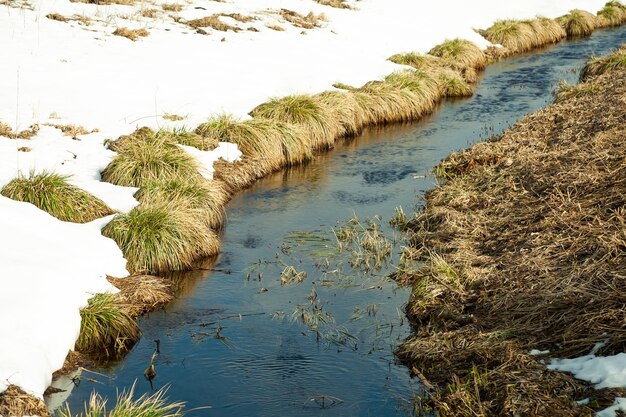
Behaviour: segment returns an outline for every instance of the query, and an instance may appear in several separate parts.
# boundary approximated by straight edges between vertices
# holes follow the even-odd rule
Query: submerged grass
[[[407,309],[415,334],[397,351],[399,358],[432,386],[432,394],[421,403],[441,415],[590,415],[597,410],[594,401],[611,393],[596,390],[566,374],[549,370],[528,352],[532,349],[549,350],[552,357],[574,357],[586,354],[598,343],[603,343],[598,355],[621,353],[626,342],[626,331],[615,324],[624,320],[625,286],[622,276],[626,275],[623,228],[626,221],[625,203],[626,169],[623,163],[625,129],[623,123],[626,70],[617,68],[593,80],[593,94],[571,94],[558,103],[525,118],[500,137],[451,156],[444,161],[447,182],[426,195],[426,208],[407,223],[408,237],[403,273],[398,276],[414,286]],[[588,406],[574,401],[590,397]]]
[[[118,356],[129,350],[139,338],[140,333],[137,324],[117,294],[97,294],[88,301],[88,305],[80,310],[81,320],[80,336],[76,343],[76,349],[82,352],[104,353],[106,357]]]
[[[11,181],[0,190],[0,194],[14,200],[30,203],[53,216],[63,221],[84,223],[115,213],[103,201],[68,183],[68,176],[47,172],[36,174],[32,171],[28,177],[21,176]]]

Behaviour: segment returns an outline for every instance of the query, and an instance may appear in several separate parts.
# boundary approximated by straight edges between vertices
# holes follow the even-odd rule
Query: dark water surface
[[[500,133],[516,121],[552,101],[551,91],[560,79],[576,82],[578,69],[590,55],[602,55],[626,41],[626,28],[598,31],[590,38],[569,42],[489,66],[472,98],[445,102],[434,115],[418,123],[371,130],[302,167],[270,176],[236,197],[228,206],[228,219],[223,238],[223,251],[213,267],[223,272],[200,271],[187,275],[181,297],[165,309],[141,319],[143,338],[122,363],[97,371],[103,375],[84,373],[80,384],[68,399],[72,409],[78,410],[94,389],[112,401],[118,391],[137,382],[137,393],[150,392],[150,385],[142,377],[154,348],[154,339],[161,339],[161,353],[156,360],[155,388],[169,385],[169,399],[187,402],[187,408],[212,406],[190,412],[189,416],[383,416],[410,415],[410,399],[419,392],[419,381],[410,379],[406,368],[395,364],[393,350],[410,332],[402,311],[410,293],[383,278],[394,266],[370,275],[350,271],[345,253],[321,268],[312,265],[323,260],[334,240],[330,228],[355,214],[362,219],[380,214],[385,224],[399,205],[408,213],[419,204],[419,196],[437,184],[430,174],[434,165],[452,151],[464,148],[480,139]],[[319,338],[303,324],[289,319],[297,305],[310,306],[308,298],[313,287],[324,311],[333,315],[335,323],[325,327]],[[308,272],[303,283],[281,287],[278,275],[286,264]],[[323,272],[341,268],[343,276]],[[253,263],[261,261],[260,268],[250,268]],[[386,226],[384,230],[390,238],[393,232]]]

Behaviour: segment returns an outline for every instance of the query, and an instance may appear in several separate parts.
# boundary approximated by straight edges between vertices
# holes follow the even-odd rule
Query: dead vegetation
[[[343,9],[352,9],[352,6],[349,5],[346,0],[314,0],[318,3],[327,6]]]
[[[84,127],[80,125],[69,124],[63,125],[65,124],[58,124],[46,123],[45,126],[50,126],[60,130],[65,136],[69,136],[73,139],[77,140],[79,135],[84,135],[98,132],[98,129],[89,130]]]
[[[112,34],[118,36],[124,37],[133,41],[137,41],[140,38],[149,36],[149,31],[144,28],[135,29],[131,29],[124,27],[120,27],[115,30]]]
[[[317,27],[320,27],[323,22],[327,21],[326,17],[323,13],[318,15],[314,14],[313,12],[309,12],[307,15],[303,15],[297,12],[287,9],[282,9],[277,12],[283,19],[298,28],[307,29],[313,29]]]
[[[604,343],[599,355],[621,353],[626,345],[624,305],[626,301],[626,237],[623,232],[626,224],[626,166],[624,160],[626,69],[616,68],[592,80],[597,87],[578,86],[585,93],[562,96],[558,103],[523,119],[501,137],[447,157],[436,172],[450,180],[427,194],[427,206],[408,223],[410,242],[397,278],[414,286],[407,310],[416,334],[397,351],[400,358],[434,387],[433,393],[417,405],[423,410],[434,409],[442,416],[468,415],[497,416],[591,415],[610,393],[590,389],[588,385],[565,374],[548,370],[527,353],[532,349],[549,350],[552,357],[572,357],[589,353],[596,343]],[[590,405],[575,404],[574,400],[591,397]]]
[[[28,394],[15,385],[9,385],[5,391],[0,394],[0,415],[5,416],[34,416],[47,417],[50,415],[46,406],[43,401]]]
[[[38,124],[33,124],[27,129],[16,132],[14,132],[12,127],[8,124],[0,121],[0,135],[12,139],[30,139],[38,134],[40,128]]]
[[[58,13],[50,13],[46,15],[46,19],[47,18],[51,20],[54,20],[62,22],[68,22],[69,19],[66,17]]]
[[[183,10],[184,5],[177,3],[163,3],[161,6],[164,11],[174,12],[177,13]]]
[[[247,22],[254,19],[252,17],[248,17],[238,14],[216,14],[208,16],[202,18],[191,20],[186,22],[186,24],[195,29],[206,28],[211,28],[218,31],[232,31],[237,32],[243,30],[237,26],[231,25],[223,22],[219,17],[229,17],[241,22]]]

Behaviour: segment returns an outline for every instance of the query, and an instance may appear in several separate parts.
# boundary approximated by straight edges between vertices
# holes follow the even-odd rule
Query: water
[[[452,151],[466,147],[478,139],[496,135],[524,116],[551,102],[551,91],[560,79],[576,82],[578,69],[590,55],[603,55],[626,40],[626,28],[599,31],[590,38],[569,42],[489,66],[473,98],[445,102],[431,117],[412,125],[372,129],[302,167],[272,175],[236,197],[228,206],[228,219],[223,238],[223,252],[209,271],[198,271],[185,275],[180,297],[163,311],[154,312],[140,321],[144,336],[124,361],[96,371],[101,374],[84,373],[68,402],[77,411],[93,390],[113,399],[117,390],[131,386],[137,379],[137,393],[150,392],[149,384],[142,375],[154,350],[154,339],[161,339],[161,353],[156,360],[155,389],[169,384],[169,398],[187,402],[187,408],[212,406],[190,412],[189,416],[320,416],[383,416],[410,415],[410,399],[420,391],[419,381],[410,379],[407,369],[395,363],[393,350],[411,331],[401,311],[410,293],[383,278],[394,266],[371,275],[348,273],[346,253],[320,269],[312,264],[323,259],[317,252],[333,242],[319,239],[333,236],[328,232],[338,222],[356,214],[362,219],[380,214],[386,222],[393,214],[394,207],[402,205],[407,213],[421,203],[420,196],[437,183],[430,174],[434,165]],[[332,314],[336,324],[322,327],[321,337],[290,317],[297,305],[311,306],[307,298],[314,287],[323,310]],[[279,275],[285,264],[308,273],[303,283],[280,287]],[[335,269],[339,265],[348,276],[323,275],[321,271]],[[311,233],[299,235],[307,242],[303,245],[291,235],[295,231]],[[382,227],[391,239],[393,232],[387,227]],[[250,269],[253,263],[261,261],[261,267]],[[330,331],[341,340],[330,340]]]

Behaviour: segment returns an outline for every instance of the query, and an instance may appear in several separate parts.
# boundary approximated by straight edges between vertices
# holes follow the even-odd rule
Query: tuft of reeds
[[[124,136],[109,144],[110,148],[119,154],[112,160],[102,173],[102,180],[118,185],[140,187],[148,183],[180,178],[188,180],[200,178],[200,167],[194,158],[176,145],[171,136],[162,131],[156,133],[149,129],[143,128],[128,136]]]
[[[133,41],[136,41],[140,38],[149,36],[149,31],[144,28],[136,29],[132,29],[124,27],[120,27],[115,30],[112,34],[118,36],[124,37]]]
[[[19,201],[30,203],[53,216],[63,221],[84,223],[115,213],[103,201],[80,189],[67,182],[68,177],[54,173],[44,172],[37,174],[31,171],[28,177],[20,176],[12,180],[4,186],[0,192],[4,196]]]
[[[171,205],[176,206],[178,209],[196,213],[198,220],[203,222],[207,228],[220,229],[224,223],[225,217],[224,207],[230,196],[221,182],[199,179],[195,181],[178,178],[164,181],[147,183],[133,196],[141,203],[149,205],[153,201],[169,201]]]
[[[575,9],[572,10],[566,15],[557,18],[557,22],[561,25],[566,32],[568,38],[572,38],[588,36],[599,26],[598,18],[592,14],[583,10]]]
[[[108,357],[118,356],[129,350],[139,338],[140,332],[135,321],[118,295],[103,293],[94,296],[88,300],[88,305],[80,310],[81,320],[80,334],[75,346],[78,351],[85,352],[102,353]]]
[[[317,97],[309,95],[291,95],[281,98],[275,98],[254,108],[249,114],[255,118],[262,119],[267,119],[299,126],[306,130],[310,139],[312,149],[316,150],[320,150],[332,148],[335,140],[342,127],[339,121],[331,108]]]
[[[182,417],[184,414],[184,408],[185,404],[181,402],[169,402],[166,396],[167,388],[162,388],[151,394],[146,393],[135,399],[135,385],[133,384],[130,389],[123,391],[117,395],[116,403],[114,407],[110,409],[107,408],[107,400],[97,393],[93,393],[90,398],[84,405],[84,412],[80,414],[74,414],[67,403],[58,413],[60,417]]]
[[[626,5],[624,5],[618,1],[613,0],[606,3],[604,7],[597,13],[599,27],[611,27],[618,26],[626,22]]]
[[[0,393],[0,415],[5,416],[33,416],[46,417],[50,416],[46,405],[43,400],[40,399],[28,394],[16,385],[9,384],[6,389],[6,390]]]
[[[595,57],[590,59],[581,70],[580,77],[581,82],[585,81],[592,77],[598,76],[605,73],[615,71],[619,69],[626,68],[626,49],[622,47],[610,54],[602,57]]]
[[[144,203],[125,214],[116,215],[102,230],[102,234],[114,240],[119,246],[127,260],[127,267],[131,273],[155,273],[190,269],[195,262],[205,257],[217,254],[220,246],[218,237],[206,225],[198,215],[197,211],[178,206],[176,201],[157,201],[153,199],[148,203]]]
[[[428,54],[442,58],[447,61],[463,67],[469,67],[477,69],[483,69],[486,64],[486,56],[480,48],[471,41],[463,39],[456,38],[451,40],[447,40],[431,49]]]

